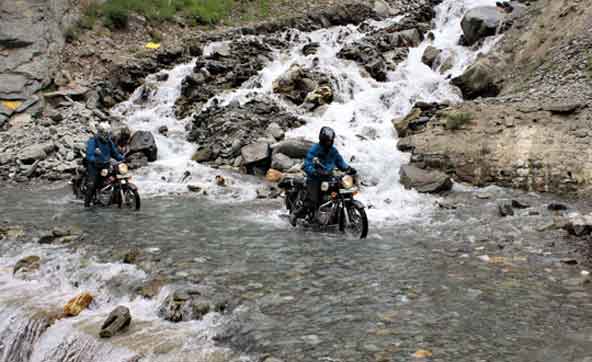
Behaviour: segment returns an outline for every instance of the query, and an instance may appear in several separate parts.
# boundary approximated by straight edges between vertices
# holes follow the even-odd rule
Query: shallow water
[[[571,253],[559,232],[540,233],[534,230],[549,220],[552,214],[544,208],[550,198],[492,189],[494,197],[518,197],[534,206],[511,218],[498,218],[494,200],[476,200],[474,192],[456,192],[448,199],[464,205],[456,210],[437,210],[432,218],[386,227],[372,228],[368,240],[349,239],[334,233],[316,233],[292,228],[278,215],[279,201],[221,205],[204,198],[171,197],[149,199],[139,213],[112,209],[89,211],[63,197],[68,191],[59,190],[27,196],[20,192],[0,192],[0,200],[8,207],[3,215],[10,224],[29,222],[49,228],[56,224],[75,225],[88,235],[77,248],[81,259],[91,257],[93,267],[79,274],[94,272],[96,276],[74,277],[60,282],[62,292],[48,295],[44,305],[62,304],[81,287],[95,289],[101,297],[97,310],[82,318],[78,326],[58,324],[70,331],[91,332],[106,314],[110,306],[123,298],[131,307],[135,322],[155,327],[157,302],[131,297],[134,284],[155,274],[167,275],[167,283],[192,283],[213,285],[218,292],[230,297],[234,304],[256,309],[248,323],[251,329],[243,344],[231,346],[235,352],[266,353],[291,361],[339,360],[344,361],[407,361],[419,349],[432,351],[434,360],[456,361],[579,361],[591,354],[592,331],[586,329],[590,316],[589,287],[572,281],[580,277],[580,268],[562,265],[558,259]],[[68,248],[4,244],[2,250],[2,268],[10,268],[16,257],[42,250],[56,260],[78,260]],[[129,265],[122,277],[121,263],[107,264],[132,247],[138,247],[148,258],[142,265],[145,273]],[[4,275],[0,289],[0,300],[20,300],[18,294],[31,296],[37,293]],[[150,346],[135,346],[144,328],[119,339],[122,351],[110,352],[110,358],[121,357],[125,351],[151,350]],[[181,323],[175,327],[177,342],[197,333],[195,324]],[[176,360],[183,348],[173,346],[169,352],[158,356],[164,360]],[[214,320],[201,326],[202,330],[215,330]],[[73,270],[86,270],[79,263]],[[536,210],[542,215],[528,215]]]

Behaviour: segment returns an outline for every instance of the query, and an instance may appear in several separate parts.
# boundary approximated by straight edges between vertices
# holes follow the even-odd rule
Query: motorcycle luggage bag
[[[284,189],[303,188],[305,184],[305,181],[303,177],[285,177],[278,185],[278,187]]]

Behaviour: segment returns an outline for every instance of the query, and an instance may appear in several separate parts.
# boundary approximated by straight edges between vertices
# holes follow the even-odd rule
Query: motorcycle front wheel
[[[140,196],[137,190],[128,187],[124,190],[123,191],[123,199],[119,200],[119,207],[121,208],[124,206],[130,209],[139,210],[141,206],[141,201]]]
[[[344,208],[342,212],[343,213],[347,212],[349,221],[346,225],[346,218],[344,214],[341,215],[340,222],[340,231],[356,236],[360,236],[360,239],[365,239],[367,236],[369,227],[368,226],[368,220],[367,215],[363,207],[359,207],[355,205],[351,205]]]

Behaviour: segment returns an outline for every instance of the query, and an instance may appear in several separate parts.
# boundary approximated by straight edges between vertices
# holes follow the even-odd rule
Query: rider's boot
[[[303,206],[299,208],[294,210],[290,213],[289,218],[291,225],[295,227],[297,226],[297,221],[298,219],[303,217],[306,215],[307,209],[305,206]]]

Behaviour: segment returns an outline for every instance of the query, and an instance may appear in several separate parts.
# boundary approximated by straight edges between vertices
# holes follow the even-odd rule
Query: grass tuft
[[[474,118],[472,114],[468,112],[452,111],[454,112],[449,112],[444,115],[447,119],[446,128],[450,130],[459,130],[464,126],[470,123],[470,121]]]

